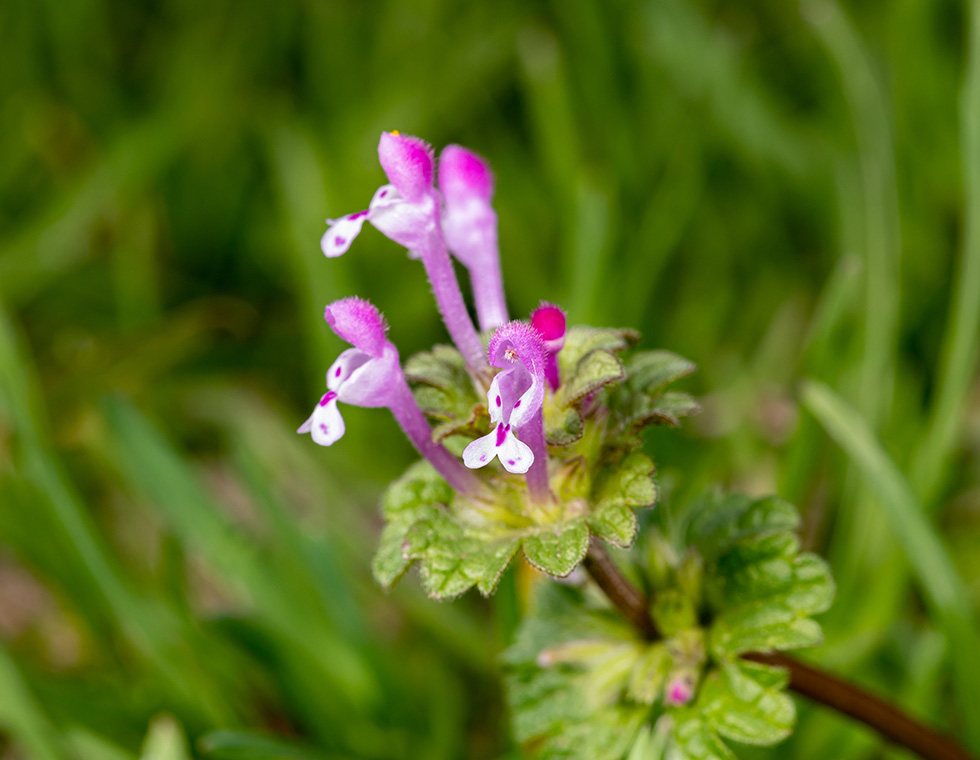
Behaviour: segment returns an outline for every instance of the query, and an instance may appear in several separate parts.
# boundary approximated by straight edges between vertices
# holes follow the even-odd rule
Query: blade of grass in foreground
[[[951,451],[956,442],[980,348],[980,209],[980,4],[974,2],[970,4],[969,63],[961,94],[960,127],[964,182],[964,227],[961,259],[953,281],[957,286],[950,310],[950,323],[944,336],[943,363],[929,425],[913,464],[912,481],[926,508],[933,510],[935,497],[942,485],[943,473]]]
[[[370,666],[354,643],[343,639],[324,617],[320,609],[301,596],[297,597],[278,567],[270,565],[242,531],[236,530],[218,509],[196,478],[193,472],[169,443],[134,407],[119,399],[106,399],[105,406],[112,444],[116,446],[116,458],[130,487],[157,507],[187,544],[198,547],[214,569],[245,598],[254,600],[264,624],[279,636],[283,645],[305,656],[312,667],[319,668],[318,677],[349,704],[363,710],[377,700],[380,690]]]
[[[17,667],[4,649],[0,648],[0,729],[11,738],[18,747],[37,760],[61,760],[67,755],[56,741],[56,732],[23,681]]]
[[[964,739],[973,750],[980,751],[980,712],[975,707],[980,704],[980,629],[973,614],[966,588],[957,573],[939,535],[924,513],[907,481],[880,445],[859,413],[848,405],[827,386],[808,380],[803,386],[801,395],[803,404],[814,415],[834,441],[843,448],[876,496],[885,518],[894,531],[934,616],[947,636],[956,694],[964,727]]]
[[[178,645],[183,638],[177,621],[166,608],[144,599],[126,582],[123,571],[64,471],[48,439],[38,381],[31,374],[26,351],[21,349],[14,327],[0,302],[0,412],[6,408],[19,441],[20,460],[16,465],[46,498],[43,502],[50,506],[52,522],[59,526],[59,534],[51,540],[64,540],[68,559],[85,578],[95,598],[105,605],[106,615],[141,656],[158,671],[173,696],[215,722],[231,722],[233,714],[224,699],[207,680],[197,678],[193,652]]]

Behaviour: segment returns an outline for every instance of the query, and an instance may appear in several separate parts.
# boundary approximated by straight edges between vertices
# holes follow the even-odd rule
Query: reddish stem
[[[910,750],[926,760],[977,760],[954,740],[937,732],[871,693],[836,676],[780,653],[752,653],[745,655],[745,659],[788,669],[790,678],[788,687],[796,693],[829,707],[874,729],[886,740]],[[649,600],[624,576],[599,542],[593,542],[583,566],[610,601],[646,638],[653,640],[660,636],[649,614]]]

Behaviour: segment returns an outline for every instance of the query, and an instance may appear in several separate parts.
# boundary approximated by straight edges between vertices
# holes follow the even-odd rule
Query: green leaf
[[[778,743],[790,734],[795,723],[795,708],[791,699],[782,691],[786,683],[785,671],[740,660],[728,660],[723,663],[721,671],[712,671],[704,680],[694,703],[673,711],[676,722],[666,757],[676,759],[733,760],[734,756],[721,737],[744,744],[768,746]]]
[[[776,557],[751,564],[730,576],[714,579],[716,589],[712,595],[717,599],[732,599],[731,605],[723,609],[713,622],[710,632],[712,651],[719,657],[750,651],[764,651],[776,649],[791,649],[815,645],[821,641],[821,627],[809,617],[828,609],[834,597],[834,586],[826,562],[813,555],[806,554],[795,557]]]
[[[456,390],[463,386],[471,384],[462,355],[453,347],[438,344],[431,351],[423,352],[413,355],[404,363],[404,376],[411,382],[421,383],[445,390]]]
[[[441,508],[451,504],[454,495],[452,489],[426,461],[420,461],[411,466],[407,472],[390,486],[383,497],[382,510],[387,522],[381,533],[378,548],[372,560],[372,571],[376,580],[382,587],[389,589],[404,573],[412,561],[405,553],[406,534],[417,521],[435,516]]]
[[[587,552],[589,541],[589,530],[584,520],[576,520],[558,525],[554,531],[547,530],[525,538],[523,544],[525,556],[532,565],[554,576],[565,577],[579,564]]]
[[[593,513],[588,517],[588,524],[594,534],[615,545],[625,548],[632,545],[638,530],[638,522],[633,508],[653,506],[657,497],[656,486],[652,478],[655,469],[653,461],[640,452],[632,452],[615,468],[606,470],[607,474],[601,478],[595,489]]]
[[[698,549],[706,561],[713,560],[739,542],[751,541],[770,534],[795,531],[799,524],[799,514],[792,505],[776,497],[756,499],[740,494],[708,497],[692,513],[687,531],[687,542]]]
[[[522,621],[515,643],[503,656],[506,667],[506,690],[515,738],[526,745],[529,756],[541,758],[573,758],[577,760],[620,760],[628,751],[648,712],[649,707],[622,703],[619,698],[626,688],[637,658],[646,648],[637,638],[634,630],[619,616],[609,610],[588,608],[582,589],[556,584],[541,584],[536,590],[532,613]]]
[[[686,393],[671,391],[655,396],[651,396],[627,390],[622,392],[628,394],[624,402],[622,395],[615,405],[617,412],[617,429],[621,431],[637,431],[649,426],[660,426],[679,427],[683,418],[694,414],[700,411],[700,406],[695,399]]]
[[[607,329],[576,326],[568,329],[565,339],[565,344],[558,356],[559,365],[563,380],[573,371],[581,359],[591,352],[598,350],[616,353],[621,352],[637,342],[640,335],[631,329]]]
[[[768,746],[779,742],[789,736],[795,723],[796,715],[792,699],[781,690],[786,683],[784,673],[762,665],[737,660],[724,663],[722,675],[715,674],[705,683],[699,705],[703,703],[704,718],[714,731],[723,737],[745,744]]]
[[[663,641],[648,646],[638,659],[631,675],[627,692],[629,698],[639,703],[650,705],[658,698],[663,690],[665,682],[672,665],[672,661],[667,646]]]
[[[651,459],[639,451],[634,451],[624,458],[618,466],[606,470],[606,475],[600,479],[595,490],[594,499],[597,512],[616,506],[639,507],[653,506],[657,497],[657,488],[652,478],[656,467]]]
[[[482,434],[486,432],[489,418],[485,408],[485,400],[478,393],[466,369],[465,361],[456,349],[446,346],[435,346],[432,351],[419,353],[409,358],[405,365],[405,376],[413,385],[413,394],[418,405],[427,416],[438,423],[433,432],[433,436],[437,441],[456,433]]]
[[[406,558],[421,560],[421,574],[423,585],[429,595],[438,599],[452,599],[475,585],[485,597],[492,593],[520,543],[520,538],[494,539],[470,534],[446,512],[440,511],[416,522],[406,534],[404,548]]]
[[[597,511],[588,518],[588,525],[593,534],[618,547],[627,548],[633,544],[638,532],[638,522],[635,512],[631,507],[623,505],[613,505]]]
[[[667,760],[737,760],[735,756],[724,743],[697,714],[689,711],[680,718],[676,719],[670,743],[665,756]]]
[[[622,363],[615,355],[605,350],[600,349],[591,352],[585,356],[562,378],[563,382],[560,391],[560,405],[566,405],[571,404],[606,385],[621,380],[625,376]]]
[[[546,409],[545,413],[546,439],[548,444],[554,446],[566,446],[580,439],[583,433],[583,423],[581,417],[576,409],[572,407],[565,407],[554,410]]]
[[[670,383],[689,375],[696,371],[696,364],[674,353],[664,350],[649,350],[635,353],[626,366],[626,373],[631,387],[649,394],[657,392]]]

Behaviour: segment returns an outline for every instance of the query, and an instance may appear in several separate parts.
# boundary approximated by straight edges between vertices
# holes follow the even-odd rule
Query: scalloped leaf
[[[791,698],[784,693],[786,678],[784,671],[741,660],[723,662],[722,670],[711,672],[704,681],[694,703],[676,711],[676,721],[666,756],[675,760],[732,760],[735,756],[722,739],[758,746],[770,746],[784,740],[792,731],[796,718],[795,708]]]
[[[698,549],[705,563],[704,582],[705,599],[715,615],[710,631],[710,647],[715,656],[722,658],[748,651],[766,651],[815,645],[821,641],[821,627],[810,617],[828,609],[834,597],[834,586],[827,564],[811,554],[799,554],[799,542],[794,532],[799,523],[798,513],[793,506],[777,498],[751,499],[740,494],[707,499],[696,509],[689,522],[687,533],[690,544]]]
[[[588,525],[593,534],[612,544],[621,548],[629,548],[635,540],[638,532],[638,520],[633,508],[623,505],[614,505],[598,510],[588,518]]]
[[[372,561],[372,571],[378,583],[387,590],[402,576],[412,561],[404,554],[404,543],[408,532],[417,521],[434,516],[444,506],[452,503],[454,492],[450,487],[427,462],[421,461],[414,464],[386,490],[382,503],[382,511],[387,522],[381,534],[378,548]]]
[[[647,427],[658,426],[679,427],[682,419],[700,412],[700,406],[696,400],[688,394],[676,391],[669,391],[660,395],[651,396],[640,393],[633,393],[624,400],[621,395],[617,408],[617,430],[624,432],[636,433]]]
[[[606,385],[622,380],[625,376],[623,364],[613,353],[599,348],[587,354],[562,378],[562,385],[559,391],[559,405],[566,406],[576,402]]]
[[[594,534],[617,546],[625,548],[631,546],[638,532],[638,523],[634,508],[653,506],[657,497],[657,489],[652,477],[655,470],[653,461],[640,452],[632,452],[625,459],[597,484],[593,498],[594,510],[588,518],[588,524]]]
[[[596,512],[615,506],[642,507],[653,506],[657,497],[657,490],[653,478],[655,466],[652,460],[640,451],[634,451],[627,455],[618,466],[606,470],[607,475],[599,480],[595,489],[593,500],[596,505]]]
[[[722,674],[706,681],[700,701],[705,703],[703,716],[712,729],[722,737],[744,744],[770,746],[788,738],[796,722],[796,712],[792,699],[782,691],[787,682],[785,671],[750,662],[736,660],[724,663]]]
[[[546,432],[546,440],[549,446],[567,446],[582,438],[584,428],[582,418],[576,409],[571,406],[555,410],[547,410],[545,416]]]
[[[767,535],[796,531],[800,521],[798,512],[794,506],[776,496],[756,499],[740,494],[710,496],[702,501],[693,512],[690,518],[687,531],[687,542],[698,549],[705,561],[711,561],[740,542],[749,542]]]
[[[456,349],[448,346],[436,346],[430,351],[413,355],[405,364],[405,376],[413,384],[412,393],[421,410],[431,419],[437,422],[432,436],[438,441],[450,435],[463,433],[478,436],[487,433],[489,419],[485,406],[485,399],[479,396],[467,371],[463,357]]]
[[[697,367],[693,362],[669,351],[663,350],[638,351],[627,363],[626,370],[630,386],[647,394],[658,392],[668,384],[694,373]]]
[[[439,599],[452,599],[475,585],[484,596],[491,595],[501,576],[515,553],[520,542],[520,538],[490,539],[471,535],[445,512],[441,511],[416,522],[407,533],[404,544],[406,558],[420,560],[421,576],[424,588],[431,597]]]
[[[589,530],[584,520],[578,519],[557,525],[554,531],[546,530],[525,538],[523,542],[524,553],[530,563],[541,570],[557,577],[566,577],[581,561],[587,552],[589,543]]]
[[[710,646],[715,656],[722,657],[750,651],[765,651],[794,649],[818,644],[822,639],[820,625],[810,617],[830,608],[835,592],[828,565],[822,560],[810,553],[793,557],[782,557],[759,561],[748,566],[731,578],[716,579],[714,596],[723,600],[729,590],[735,599],[756,598],[723,609],[714,620],[710,633]]]
[[[735,756],[723,741],[705,723],[700,717],[694,714],[687,714],[684,718],[678,719],[673,728],[672,735],[665,754],[666,760],[737,760]]]
[[[579,326],[575,326],[568,329],[565,338],[564,346],[558,355],[559,366],[563,380],[572,372],[580,360],[591,352],[598,350],[616,353],[624,351],[639,340],[639,334],[633,330],[621,329],[598,328]]]

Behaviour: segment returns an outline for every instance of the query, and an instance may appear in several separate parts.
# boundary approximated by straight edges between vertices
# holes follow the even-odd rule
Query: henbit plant
[[[669,387],[696,369],[692,363],[669,351],[636,349],[641,336],[629,329],[567,327],[565,312],[544,302],[524,321],[508,321],[498,254],[493,175],[484,160],[458,145],[445,148],[438,169],[431,148],[420,139],[393,132],[381,135],[378,158],[390,182],[377,190],[367,210],[330,221],[320,247],[329,258],[346,252],[366,221],[406,248],[425,267],[440,313],[456,347],[437,346],[402,363],[381,314],[370,302],[352,296],[326,306],[325,319],[334,332],[352,345],[327,370],[327,390],[300,431],[326,447],[338,442],[346,429],[337,403],[388,408],[423,458],[391,486],[383,498],[384,530],[372,565],[375,579],[388,589],[415,563],[425,589],[434,599],[449,600],[474,587],[489,597],[518,551],[537,569],[563,583],[539,583],[530,611],[503,659],[514,736],[532,757],[725,760],[734,756],[727,742],[770,746],[788,737],[795,723],[791,689],[846,713],[926,758],[969,758],[965,750],[864,691],[781,653],[820,643],[822,630],[813,617],[830,607],[835,588],[825,561],[799,549],[797,509],[780,499],[711,493],[682,514],[665,506],[644,514],[642,538],[638,513],[658,501],[653,462],[641,451],[640,431],[652,425],[676,426],[699,407],[692,397]],[[469,269],[481,332],[472,324],[449,253]],[[633,552],[617,562],[604,544]]]

